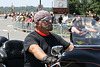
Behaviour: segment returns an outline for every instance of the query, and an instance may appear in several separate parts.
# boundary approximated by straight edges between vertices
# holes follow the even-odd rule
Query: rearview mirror
[[[62,53],[60,53],[63,48],[63,46],[59,45],[57,46],[53,46],[51,50],[51,53],[53,56],[57,56],[61,54]]]

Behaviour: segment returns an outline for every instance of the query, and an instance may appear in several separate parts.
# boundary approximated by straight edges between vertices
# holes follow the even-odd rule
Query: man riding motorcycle
[[[72,51],[74,47],[74,46],[63,39],[59,36],[55,34],[50,32],[53,28],[52,24],[51,19],[50,13],[44,10],[40,10],[42,11],[37,12],[34,17],[35,25],[36,23],[35,30],[36,31],[29,33],[31,34],[27,35],[24,41],[24,44],[25,48],[24,46],[25,52],[25,66],[28,65],[30,66],[28,67],[45,67],[44,65],[45,63],[49,65],[50,64],[55,63],[57,59],[56,58],[52,56],[50,52],[51,52],[51,48],[56,45],[60,45],[59,44],[64,46],[64,47],[68,46],[67,47],[66,49],[65,47],[65,51]]]
[[[75,25],[71,27],[71,30],[70,41],[73,42],[72,38],[73,40],[73,37],[85,37],[85,35],[82,35],[86,32],[84,31],[97,32],[99,31],[89,28],[88,28],[82,24],[82,18],[81,17],[77,17],[75,23],[73,24]],[[85,29],[85,31],[82,30]]]

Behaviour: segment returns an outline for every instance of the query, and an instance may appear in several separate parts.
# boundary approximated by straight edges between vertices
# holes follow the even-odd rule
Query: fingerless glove
[[[45,56],[43,59],[43,62],[47,64],[48,64],[54,63],[58,60],[54,57]]]

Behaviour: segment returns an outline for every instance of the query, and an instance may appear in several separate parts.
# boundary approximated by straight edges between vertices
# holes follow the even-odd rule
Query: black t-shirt
[[[63,18],[61,17],[59,17],[59,22],[62,23]]]
[[[99,19],[99,17],[97,16],[93,16],[93,17],[97,22]]]
[[[59,36],[53,33],[49,33],[51,34],[47,36],[43,36],[39,34],[35,31],[31,33],[25,38],[24,44],[25,54],[25,61],[30,64],[30,67],[44,67],[44,64],[40,62],[42,61],[40,61],[34,57],[34,55],[32,53],[28,52],[28,49],[30,45],[35,44],[39,45],[48,56],[51,56],[51,50],[52,46],[59,45],[67,46],[68,48],[69,44],[69,43]]]

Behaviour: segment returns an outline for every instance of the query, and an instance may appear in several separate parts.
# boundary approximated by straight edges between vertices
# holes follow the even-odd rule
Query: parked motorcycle
[[[3,44],[0,48],[0,67],[24,67],[24,52],[23,45],[23,41],[19,40],[10,40],[3,42]]]

